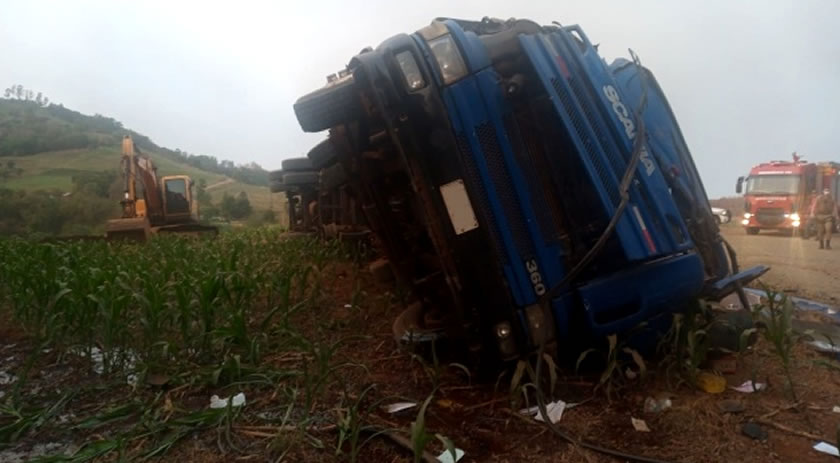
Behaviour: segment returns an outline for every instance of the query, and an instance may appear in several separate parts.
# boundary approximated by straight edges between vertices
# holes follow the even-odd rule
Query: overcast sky
[[[794,149],[811,161],[840,159],[836,136],[840,125],[840,1],[678,1],[610,2],[541,0],[521,1],[303,1],[288,5],[277,2],[116,2],[2,0],[0,7],[0,88],[19,83],[83,113],[108,115],[167,147],[243,162],[255,161],[269,169],[278,168],[282,159],[301,155],[324,135],[302,134],[291,109],[295,98],[322,85],[326,75],[341,69],[356,52],[399,32],[412,32],[439,16],[479,19],[484,16],[529,18],[544,23],[580,24],[608,62],[633,48],[658,78],[677,116],[711,197],[732,194],[736,177],[761,160],[788,158]]]

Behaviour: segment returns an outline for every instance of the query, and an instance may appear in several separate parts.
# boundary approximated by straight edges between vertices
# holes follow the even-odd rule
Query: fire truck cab
[[[736,193],[744,193],[745,201],[743,218],[741,222],[748,234],[754,235],[763,230],[778,230],[806,237],[810,236],[811,206],[817,195],[827,187],[836,199],[840,190],[840,163],[830,162],[812,163],[796,158],[792,161],[771,161],[754,166],[747,177],[739,177],[736,187]]]

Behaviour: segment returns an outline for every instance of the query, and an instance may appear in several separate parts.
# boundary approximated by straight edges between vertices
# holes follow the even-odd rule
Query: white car
[[[718,224],[724,224],[730,222],[732,217],[731,212],[727,209],[720,208],[716,207],[711,207],[711,210],[714,215],[716,220]]]

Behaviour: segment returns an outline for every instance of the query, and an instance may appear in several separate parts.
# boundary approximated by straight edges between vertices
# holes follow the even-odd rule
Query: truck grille
[[[756,212],[756,219],[759,224],[771,226],[778,225],[785,221],[784,210],[781,208],[759,208]]]
[[[509,225],[518,254],[524,258],[534,257],[534,249],[527,230],[525,221],[515,193],[512,180],[504,161],[495,130],[486,123],[484,123],[476,127],[477,136],[488,167],[490,178],[495,188]]]
[[[488,195],[481,181],[481,176],[474,160],[466,137],[462,134],[458,134],[456,138],[456,143],[464,168],[465,180],[470,192],[474,194],[470,198],[476,205],[475,211],[481,221],[487,225],[494,250],[504,266],[508,262],[507,256],[502,247],[502,241],[497,222],[492,215],[489,203]]]

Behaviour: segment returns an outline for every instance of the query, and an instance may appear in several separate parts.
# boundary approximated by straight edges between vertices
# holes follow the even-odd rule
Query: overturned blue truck
[[[508,360],[545,347],[561,352],[613,333],[624,333],[644,322],[648,327],[666,329],[672,314],[697,297],[717,299],[736,290],[743,297],[741,285],[763,274],[765,267],[739,271],[735,253],[721,237],[697,169],[672,111],[653,75],[635,57],[606,63],[579,26],[541,25],[524,19],[467,21],[441,18],[413,34],[400,34],[357,54],[343,70],[329,77],[326,86],[300,98],[293,106],[301,127],[306,132],[330,131],[328,137],[308,154],[316,169],[340,169],[400,281],[410,287],[415,301],[401,325],[419,331],[440,330],[475,354]]]

